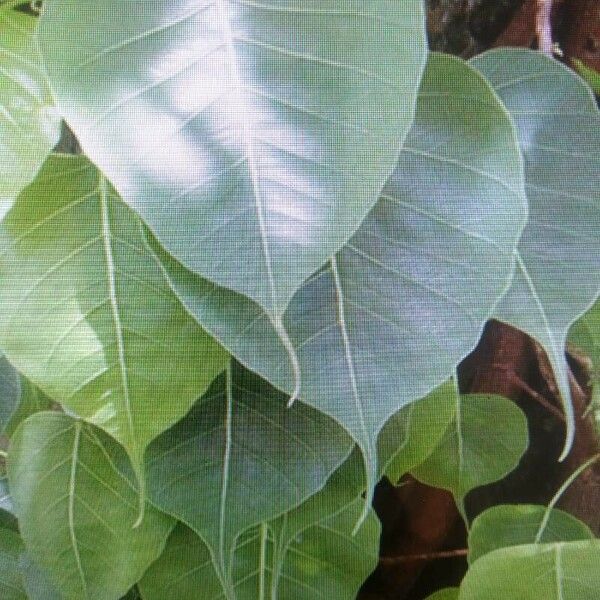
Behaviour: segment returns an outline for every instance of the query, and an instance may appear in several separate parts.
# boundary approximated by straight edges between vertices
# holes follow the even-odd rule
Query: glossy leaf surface
[[[375,202],[394,165],[411,122],[426,51],[422,0],[377,0],[367,3],[357,0],[268,0],[263,2],[220,0],[163,0],[133,4],[116,0],[56,0],[47,4],[40,28],[41,43],[61,111],[90,158],[103,170],[125,199],[141,215],[166,248],[194,272],[254,299],[272,316],[279,318],[299,285],[347,241]]]
[[[12,438],[8,461],[11,492],[24,542],[30,555],[49,575],[66,600],[113,600],[125,593],[142,575],[146,569],[160,554],[172,526],[171,520],[151,507],[147,507],[144,520],[139,527],[133,528],[138,512],[138,494],[129,482],[116,470],[111,455],[117,457],[122,452],[106,434],[82,422],[58,413],[43,412],[30,417],[17,430]]]
[[[22,194],[0,227],[0,345],[13,364],[43,391],[81,417],[104,429],[125,446],[139,474],[144,449],[148,442],[182,416],[226,364],[227,354],[197,325],[174,296],[153,254],[147,249],[138,217],[116,196],[100,173],[83,157],[52,156],[37,178]]]
[[[509,599],[546,600],[594,600],[600,587],[600,542],[595,541],[576,542],[518,546],[494,551],[482,557],[472,565],[461,585],[459,599],[464,600],[505,600]]]
[[[271,519],[293,508],[323,487],[331,474],[349,454],[353,445],[349,436],[328,417],[300,403],[291,408],[286,408],[286,396],[235,362],[213,385],[185,419],[154,441],[149,448],[147,461],[150,499],[161,509],[183,521],[203,537],[210,550],[220,577],[227,583],[232,554],[237,537],[249,527]]]
[[[324,268],[306,282],[293,299],[283,319],[301,366],[302,401],[333,417],[349,431],[362,450],[369,475],[369,492],[377,480],[376,439],[385,422],[400,408],[420,398],[447,379],[457,363],[472,349],[499,296],[505,291],[513,267],[513,255],[526,213],[521,159],[512,124],[485,80],[463,62],[447,56],[432,55],[421,86],[416,119],[395,171],[380,200],[349,244]],[[163,253],[161,257],[184,304],[239,360],[280,388],[292,392],[293,380],[282,347],[262,308],[194,276]]]
[[[526,418],[522,410],[511,401],[499,396],[477,395],[461,395],[454,393],[456,408],[454,421],[447,430],[439,445],[429,457],[412,471],[413,475],[426,484],[449,490],[455,497],[459,506],[462,506],[464,498],[469,491],[475,488],[501,479],[517,466],[528,445],[528,431]]]
[[[58,139],[60,130],[60,120],[53,106],[53,99],[42,67],[41,58],[34,35],[37,19],[17,9],[21,1],[10,0],[0,5],[0,219],[6,213],[19,193],[33,178]]]
[[[588,526],[573,516],[558,509],[549,510],[544,506],[519,504],[521,505],[501,505],[495,506],[485,511],[476,517],[469,531],[469,562],[472,563],[485,554],[504,547],[536,543],[566,542],[593,539],[594,537]]]
[[[574,431],[565,343],[570,325],[591,306],[600,291],[600,151],[600,116],[593,93],[572,71],[558,62],[540,53],[526,50],[505,50],[490,51],[470,62],[487,77],[509,110],[517,128],[526,168],[526,187],[530,210],[530,218],[519,244],[516,271],[512,285],[496,310],[496,317],[521,329],[533,337],[543,346],[554,369],[558,385],[563,398],[568,425],[568,434],[565,450],[570,447]]]

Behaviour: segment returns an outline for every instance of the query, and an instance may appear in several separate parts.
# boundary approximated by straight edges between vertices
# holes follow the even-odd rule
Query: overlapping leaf
[[[59,413],[41,412],[31,417],[19,426],[11,441],[8,465],[11,492],[25,545],[32,558],[47,571],[66,600],[113,600],[121,596],[139,579],[150,564],[160,555],[172,526],[171,520],[151,507],[147,507],[144,520],[138,528],[132,528],[138,514],[138,494],[127,479],[116,470],[111,454],[117,456],[122,452],[108,436],[86,424]]]
[[[37,20],[32,16],[14,9],[23,2],[13,0],[0,4],[0,218],[5,214],[22,188],[32,180],[59,137],[60,120],[53,106],[53,101],[41,63],[41,59],[34,35]]]
[[[3,600],[29,600],[23,585],[21,571],[19,565],[19,558],[24,548],[18,533],[9,529],[0,526],[0,594]]]
[[[524,50],[504,49],[489,52],[473,59],[472,64],[487,77],[509,110],[518,130],[526,169],[526,187],[530,210],[530,219],[519,244],[515,277],[512,285],[496,311],[496,317],[521,329],[536,339],[545,349],[552,364],[564,403],[568,429],[565,451],[569,450],[574,434],[574,421],[565,351],[566,338],[570,325],[592,305],[600,290],[600,147],[600,114],[591,90],[568,68],[540,53]]]
[[[469,563],[473,562],[489,552],[506,547],[537,543],[567,542],[593,539],[594,535],[586,525],[573,516],[558,509],[549,509],[543,505],[501,505],[495,506],[483,512],[474,520],[469,532]]]
[[[21,385],[21,381],[18,373],[6,358],[5,356],[0,355],[0,432],[4,433],[12,418],[19,406],[22,394]]]
[[[497,550],[485,555],[473,563],[461,585],[459,596],[460,600],[505,600],[510,599],[545,600],[594,600],[600,587],[600,541],[587,541],[533,545],[523,545]]]
[[[267,524],[254,528],[241,538],[235,553],[235,595],[225,596],[213,569],[208,549],[194,532],[181,525],[173,533],[162,556],[147,572],[140,584],[144,600],[196,600],[200,589],[204,597],[216,600],[223,598],[242,600],[354,600],[362,583],[378,562],[379,524],[372,513],[356,536],[352,537],[351,532],[362,507],[358,500],[338,513],[310,526],[286,547],[281,567],[277,570],[272,563],[276,555],[273,534]],[[275,571],[278,579],[272,578]]]
[[[513,470],[518,464],[528,445],[527,421],[523,411],[511,401],[499,396],[477,395],[462,395],[454,391],[456,406],[454,421],[447,430],[439,445],[427,459],[412,471],[413,475],[429,485],[446,489],[452,492],[463,515],[464,515],[464,498],[469,491],[477,487],[499,480]]]
[[[238,536],[249,527],[274,518],[298,505],[325,485],[328,478],[350,453],[353,445],[349,436],[328,417],[300,403],[289,410],[286,406],[286,397],[255,375],[235,363],[213,385],[185,419],[156,439],[149,447],[147,463],[150,499],[160,508],[182,520],[202,536],[209,548],[218,574],[226,588],[231,587],[230,574],[232,556]]]
[[[125,199],[141,215],[167,249],[192,270],[217,283],[253,298],[277,321],[300,284],[346,242],[368,212],[394,166],[402,141],[410,126],[426,52],[422,0],[378,0],[367,3],[357,0],[267,0],[262,2],[222,0],[165,0],[133,4],[116,0],[56,0],[46,5],[39,34],[58,104],[89,157],[103,170]]]
[[[366,461],[371,491],[377,478],[376,439],[384,423],[401,407],[420,398],[447,379],[458,361],[472,349],[488,316],[507,285],[513,267],[513,254],[526,215],[521,158],[513,127],[505,111],[485,81],[460,60],[440,55],[432,55],[422,83],[416,118],[397,167],[380,200],[349,244],[324,268],[306,282],[294,298],[283,320],[299,359],[302,376],[302,401],[333,417],[347,429],[360,446]],[[293,390],[293,379],[282,348],[263,309],[230,292],[215,287],[190,273],[162,252],[162,259],[184,304],[239,360],[285,391]]]
[[[13,364],[42,390],[81,417],[105,429],[126,447],[139,476],[144,449],[148,442],[182,416],[226,364],[226,353],[197,325],[174,296],[153,254],[146,247],[138,217],[121,202],[98,171],[84,158],[52,156],[34,183],[23,192],[0,226],[0,345]]]

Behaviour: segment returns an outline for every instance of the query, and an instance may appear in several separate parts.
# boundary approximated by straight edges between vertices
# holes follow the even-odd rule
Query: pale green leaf
[[[464,514],[463,500],[467,493],[474,488],[497,481],[512,471],[518,464],[528,445],[528,431],[526,418],[522,410],[511,401],[500,396],[484,395],[460,395],[454,391],[453,396],[456,403],[455,417],[440,443],[430,456],[411,472],[416,478],[429,485],[449,490],[454,496]]]
[[[286,408],[286,396],[234,362],[222,377],[218,379],[187,417],[154,441],[149,447],[147,464],[150,499],[161,509],[183,521],[203,537],[211,552],[218,574],[227,586],[232,554],[238,536],[251,526],[273,518],[298,505],[325,485],[328,478],[350,453],[353,445],[349,436],[328,417],[300,403],[291,408]]]
[[[0,527],[0,597],[4,600],[28,600],[28,597],[23,586],[21,571],[19,565],[19,558],[23,550],[23,544],[18,534],[10,529],[2,527]]]
[[[600,291],[600,161],[600,116],[594,96],[581,79],[561,63],[538,52],[518,49],[499,49],[477,56],[471,63],[487,77],[509,110],[518,130],[526,169],[526,187],[530,210],[530,218],[518,247],[516,272],[512,285],[496,310],[495,317],[521,329],[537,340],[544,348],[553,367],[563,401],[568,427],[565,454],[571,446],[575,428],[565,350],[569,326],[592,305]]]
[[[45,410],[50,410],[54,402],[29,380],[22,376],[20,378],[20,386],[21,392],[19,402],[12,414],[4,430],[4,434],[10,438],[20,423],[33,414]]]
[[[140,583],[143,600],[196,600],[200,597],[215,600],[224,598],[240,600],[354,600],[361,585],[377,564],[380,528],[373,512],[355,536],[350,535],[362,508],[361,501],[357,500],[344,510],[308,528],[288,545],[275,586],[272,576],[272,562],[275,555],[274,540],[268,525],[259,526],[243,535],[236,550],[234,571],[235,591],[229,596],[224,595],[212,565],[208,549],[194,532],[182,525],[178,526],[169,539],[166,550],[157,562],[151,566]]]
[[[492,507],[476,517],[469,531],[469,562],[472,563],[485,554],[504,547],[535,543],[568,542],[595,538],[588,526],[573,516],[558,509],[549,510],[544,506],[520,504],[518,505],[500,505]]]
[[[402,476],[419,465],[435,450],[453,419],[455,412],[455,403],[453,399],[453,383],[448,381],[423,399],[411,404],[403,409],[388,421],[382,430],[378,440],[378,454],[380,463],[386,475],[392,483],[397,483]]]
[[[362,450],[368,472],[367,505],[378,476],[376,439],[385,422],[401,408],[425,395],[448,378],[457,363],[475,346],[486,320],[508,284],[513,269],[513,254],[526,216],[521,156],[513,127],[506,111],[483,78],[459,59],[441,55],[432,55],[422,83],[415,124],[409,135],[396,170],[380,200],[349,244],[326,266],[304,284],[291,303],[283,319],[301,366],[302,401],[333,417],[349,431]],[[281,389],[291,392],[295,383],[284,358],[286,353],[261,307],[195,276],[163,252],[161,256],[177,293],[193,315],[243,363]]]
[[[53,106],[53,101],[43,68],[34,33],[37,21],[34,17],[16,9],[16,1],[0,4],[0,219],[4,216],[21,190],[31,181],[57,141],[60,133],[60,120]]]
[[[226,364],[227,354],[193,321],[174,295],[154,255],[147,248],[138,217],[117,197],[101,174],[85,158],[54,155],[47,161],[35,182],[24,191],[0,227],[0,345],[13,364],[47,394],[84,419],[103,428],[125,446],[140,477],[144,448],[153,438],[183,416]]]
[[[29,554],[49,575],[66,600],[114,600],[124,594],[142,575],[148,566],[160,555],[172,526],[172,520],[148,506],[142,524],[133,528],[138,512],[138,493],[128,480],[117,471],[114,463],[123,452],[106,434],[80,421],[56,412],[42,412],[32,416],[20,425],[11,441],[8,466],[11,492],[24,542]]]
[[[600,541],[581,541],[576,542],[515,546],[494,551],[482,557],[473,563],[461,585],[459,600],[597,600],[600,587]]]
[[[47,575],[31,558],[27,552],[21,553],[19,564],[22,575],[23,583],[25,589],[27,593],[28,600],[63,600],[63,596],[58,591]]]
[[[413,116],[419,82],[427,53],[422,0],[273,0],[233,2],[229,0],[160,0],[136,4],[119,0],[55,0],[47,4],[41,19],[40,40],[59,107],[89,157],[105,172],[127,202],[138,211],[164,246],[191,270],[257,301],[277,322],[300,284],[347,241],[371,208],[393,167]]]

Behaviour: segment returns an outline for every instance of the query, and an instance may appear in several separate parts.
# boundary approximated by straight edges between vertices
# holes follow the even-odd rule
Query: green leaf
[[[432,595],[428,596],[426,600],[459,600],[459,588],[443,588],[445,589],[439,590]]]
[[[142,575],[148,566],[160,555],[172,526],[172,520],[150,507],[146,507],[145,518],[138,528],[133,528],[137,513],[138,494],[129,481],[116,470],[114,463],[123,452],[108,436],[86,424],[62,414],[46,412],[34,415],[19,426],[11,441],[8,466],[11,491],[23,539],[30,555],[50,576],[66,600],[113,600],[124,594]]]
[[[19,402],[9,419],[4,430],[4,434],[10,438],[20,423],[30,416],[38,412],[52,409],[53,401],[29,380],[22,376],[20,378],[20,386],[21,392]]]
[[[536,543],[564,542],[593,539],[594,535],[586,525],[571,515],[558,509],[548,510],[545,506],[521,504],[519,505],[501,505],[495,506],[485,511],[476,517],[469,531],[469,562],[471,563],[488,553],[504,547]]]
[[[300,284],[347,241],[371,208],[396,161],[399,149],[411,124],[418,87],[426,55],[422,0],[377,0],[366,4],[360,0],[297,0],[252,2],[163,0],[132,5],[118,0],[56,0],[48,3],[41,19],[40,40],[59,107],[89,157],[100,167],[131,206],[136,209],[169,252],[178,257],[189,269],[223,286],[241,292],[259,303],[277,322]]]
[[[569,341],[585,352],[586,352],[592,363],[594,379],[600,378],[600,301],[597,301],[583,316],[574,323],[569,332]]]
[[[34,33],[37,19],[16,9],[16,2],[0,4],[0,219],[4,216],[23,187],[33,180],[38,170],[58,140],[60,131],[60,119],[53,106],[53,101],[43,68]]]
[[[592,305],[600,291],[600,140],[600,116],[593,94],[578,76],[560,63],[538,52],[515,49],[492,50],[470,62],[485,75],[503,100],[517,127],[526,168],[526,187],[530,208],[530,218],[518,247],[516,272],[512,285],[496,310],[496,317],[525,331],[543,346],[553,367],[563,401],[568,429],[563,458],[571,447],[575,428],[565,350],[569,326]]]
[[[378,442],[378,453],[380,463],[385,470],[385,474],[392,483],[397,483],[401,477],[422,463],[435,449],[441,441],[444,434],[454,418],[456,404],[453,400],[453,393],[454,387],[452,381],[448,381],[423,399],[406,407],[390,419],[380,434]]]
[[[576,70],[583,78],[593,90],[596,95],[600,95],[600,73],[594,69],[589,67],[579,60],[572,60]]]
[[[21,381],[18,373],[6,358],[5,356],[0,355],[0,432],[5,433],[11,419],[18,408],[21,398]]]
[[[291,509],[322,488],[330,475],[350,453],[353,444],[349,436],[328,417],[300,403],[291,408],[286,408],[286,397],[255,375],[235,363],[213,385],[187,417],[153,442],[148,449],[148,477],[150,498],[158,507],[181,520],[194,529],[207,543],[220,578],[228,587],[232,553],[238,536],[245,530]]]
[[[266,524],[245,533],[236,550],[234,575],[235,595],[225,596],[213,569],[208,549],[194,532],[182,525],[178,526],[170,537],[165,551],[158,561],[151,566],[139,584],[144,600],[196,600],[201,589],[203,598],[249,600],[314,600],[324,598],[331,600],[354,600],[362,583],[377,564],[380,527],[373,512],[355,537],[350,534],[362,507],[362,503],[358,500],[344,510],[308,528],[292,542],[286,550],[277,585],[273,587],[271,563],[275,554],[272,533]]]
[[[19,559],[20,555],[23,551],[23,545],[18,533],[4,527],[0,527],[0,597],[4,600],[29,600],[23,585],[21,573],[19,566]]]
[[[144,449],[151,440],[184,415],[226,364],[227,354],[194,322],[174,295],[154,255],[147,248],[138,217],[122,203],[100,173],[85,158],[54,155],[48,160],[35,182],[24,191],[0,227],[0,345],[13,364],[47,394],[84,419],[104,429],[126,448],[140,479]]]
[[[494,551],[482,557],[473,563],[461,585],[459,599],[464,600],[525,600],[595,600],[600,584],[600,541],[581,541],[577,542],[517,546]]]
[[[24,587],[27,593],[28,600],[63,600],[63,596],[57,590],[47,575],[31,558],[27,552],[21,553],[19,564],[22,575]]]
[[[511,401],[503,397],[487,395],[462,395],[454,391],[453,396],[457,405],[454,420],[447,430],[439,445],[427,459],[413,470],[412,474],[421,481],[429,485],[449,490],[454,496],[464,515],[464,498],[469,491],[475,488],[501,479],[517,466],[528,445],[528,431],[526,418],[522,410]]]
[[[387,184],[382,198],[351,241],[335,258],[302,286],[283,318],[301,366],[302,401],[333,417],[346,428],[362,449],[368,474],[367,507],[378,476],[376,439],[383,426],[400,408],[424,396],[448,378],[456,365],[476,344],[483,326],[511,278],[514,251],[524,222],[526,209],[521,158],[513,126],[505,110],[483,78],[457,58],[433,54],[426,71],[417,108],[417,116],[395,172]],[[163,252],[161,256],[176,291],[191,313],[245,365],[288,393],[294,389],[293,377],[282,356],[286,353],[262,308],[196,277]]]

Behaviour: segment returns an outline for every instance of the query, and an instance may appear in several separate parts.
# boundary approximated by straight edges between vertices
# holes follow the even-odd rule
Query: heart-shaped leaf
[[[558,509],[549,510],[543,505],[520,505],[498,505],[486,510],[475,518],[469,531],[469,562],[471,563],[488,553],[501,548],[526,544],[577,541],[595,538],[589,527],[570,514]]]
[[[349,454],[353,445],[349,436],[328,417],[300,403],[291,408],[286,408],[286,396],[235,362],[211,387],[186,418],[159,437],[149,446],[147,463],[150,498],[157,506],[191,526],[207,543],[220,578],[229,592],[231,587],[230,574],[232,557],[238,535],[250,527],[271,519],[293,508],[323,487],[331,474]]]
[[[461,395],[456,390],[452,393],[456,404],[454,421],[447,430],[439,445],[428,458],[411,472],[417,479],[429,485],[449,490],[454,496],[461,513],[465,516],[464,499],[469,490],[501,479],[517,466],[528,445],[528,434],[527,421],[523,411],[511,401],[499,396],[477,395]]]
[[[544,348],[553,367],[564,405],[568,429],[563,458],[571,447],[575,428],[565,350],[566,339],[570,325],[592,305],[600,290],[600,147],[600,116],[593,93],[572,71],[560,63],[538,52],[514,49],[488,51],[470,62],[486,76],[509,110],[517,128],[525,161],[526,188],[530,209],[530,218],[518,247],[516,272],[512,285],[496,310],[495,317],[521,329],[537,340]]]
[[[514,262],[513,254],[526,216],[521,157],[513,126],[503,106],[481,76],[457,58],[432,54],[421,87],[416,119],[397,166],[379,202],[348,245],[302,287],[292,301],[283,319],[301,366],[302,401],[333,417],[349,431],[362,450],[368,473],[367,508],[378,476],[376,439],[386,421],[402,407],[422,397],[448,378],[456,365],[476,344],[483,326],[509,282]],[[163,252],[161,256],[176,291],[191,313],[243,363],[285,391],[293,391],[293,376],[284,358],[285,351],[261,307],[196,277]]]
[[[139,584],[144,600],[196,600],[201,589],[203,598],[237,600],[354,600],[362,583],[377,564],[380,528],[377,520],[372,512],[355,537],[350,534],[362,509],[361,501],[357,500],[351,505],[307,529],[286,547],[283,563],[277,573],[277,581],[273,580],[274,539],[268,525],[252,529],[241,538],[235,553],[234,592],[228,596],[223,593],[211,562],[209,550],[194,532],[182,525],[178,526],[169,539],[166,550],[159,560],[151,566]]]
[[[523,545],[497,550],[485,555],[473,563],[461,585],[459,596],[460,600],[514,600],[523,598],[529,600],[594,600],[600,587],[600,541],[580,541],[575,542],[534,545]]]
[[[133,528],[138,508],[138,493],[128,480],[116,470],[115,465],[123,451],[105,434],[80,421],[59,413],[43,412],[32,416],[19,426],[11,441],[8,464],[10,487],[22,536],[29,554],[48,573],[66,600],[113,600],[120,597],[139,579],[150,564],[160,555],[173,524],[172,520],[150,507],[146,507],[145,518],[138,528]]]
[[[53,105],[53,100],[42,65],[41,58],[34,35],[37,18],[17,9],[21,1],[10,0],[0,4],[0,219],[6,213],[19,193],[34,177],[60,136],[60,119]]]
[[[138,217],[118,198],[98,170],[82,157],[51,156],[37,178],[22,194],[0,227],[0,345],[11,362],[43,391],[81,417],[103,428],[126,448],[142,484],[142,455],[149,441],[183,416],[226,364],[227,354],[196,324],[174,296],[153,253],[147,249]]]
[[[157,235],[162,244],[191,270],[219,284],[249,296],[278,321],[300,284],[348,240],[374,203],[392,169],[412,118],[426,51],[422,0],[297,0],[250,2],[223,0],[157,0],[133,5],[119,0],[56,0],[46,5],[40,28],[40,39],[58,105],[86,152]]]

